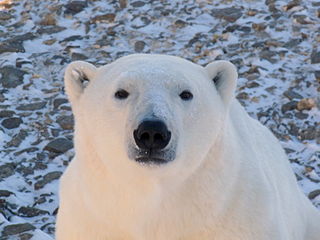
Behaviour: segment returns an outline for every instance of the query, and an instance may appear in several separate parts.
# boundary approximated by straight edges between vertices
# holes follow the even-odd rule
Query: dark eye
[[[189,91],[186,90],[184,91],[179,95],[182,100],[187,101],[192,99],[193,98],[193,94]]]
[[[121,89],[117,91],[114,96],[116,97],[114,98],[121,99],[126,99],[129,95],[129,94],[126,90],[122,89]]]

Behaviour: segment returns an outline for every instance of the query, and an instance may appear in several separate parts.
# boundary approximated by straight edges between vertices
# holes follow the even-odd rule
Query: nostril
[[[154,140],[156,141],[159,140],[157,141],[162,140],[163,140],[163,136],[161,134],[157,133],[154,135]]]
[[[145,141],[149,140],[150,136],[146,131],[145,133],[141,134],[140,139],[140,140]]]

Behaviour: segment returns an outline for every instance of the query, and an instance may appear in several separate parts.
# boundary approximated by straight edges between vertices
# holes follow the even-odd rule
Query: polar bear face
[[[141,174],[153,172],[153,176],[176,177],[178,172],[180,176],[188,176],[204,161],[207,154],[218,138],[228,112],[228,107],[233,97],[237,75],[235,68],[231,63],[224,61],[217,61],[210,64],[205,68],[180,58],[171,56],[138,54],[121,58],[110,64],[97,68],[88,63],[78,61],[70,64],[66,71],[65,78],[66,90],[74,112],[76,123],[75,143],[77,152],[85,151],[91,155],[96,157],[113,171],[126,171],[129,175],[138,170]],[[84,84],[82,80],[89,80],[88,84]]]

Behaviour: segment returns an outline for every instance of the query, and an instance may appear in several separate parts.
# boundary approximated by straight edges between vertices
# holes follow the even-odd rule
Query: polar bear
[[[268,129],[249,116],[234,97],[237,75],[234,65],[226,61],[215,61],[203,67],[178,57],[162,55],[135,54],[123,57],[110,64],[98,68],[88,63],[79,61],[69,64],[65,74],[65,86],[75,117],[75,156],[61,179],[60,194],[60,207],[57,219],[57,240],[242,240],[320,240],[320,215],[299,189],[285,154],[277,140]]]

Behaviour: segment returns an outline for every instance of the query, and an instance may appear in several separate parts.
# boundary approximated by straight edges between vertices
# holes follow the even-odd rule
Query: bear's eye
[[[126,99],[129,95],[129,94],[126,90],[122,89],[120,89],[115,93],[114,97],[115,95],[115,98],[119,99],[123,100],[121,99]]]
[[[190,91],[186,90],[184,91],[179,95],[182,100],[187,101],[192,99],[193,97],[193,95]]]

